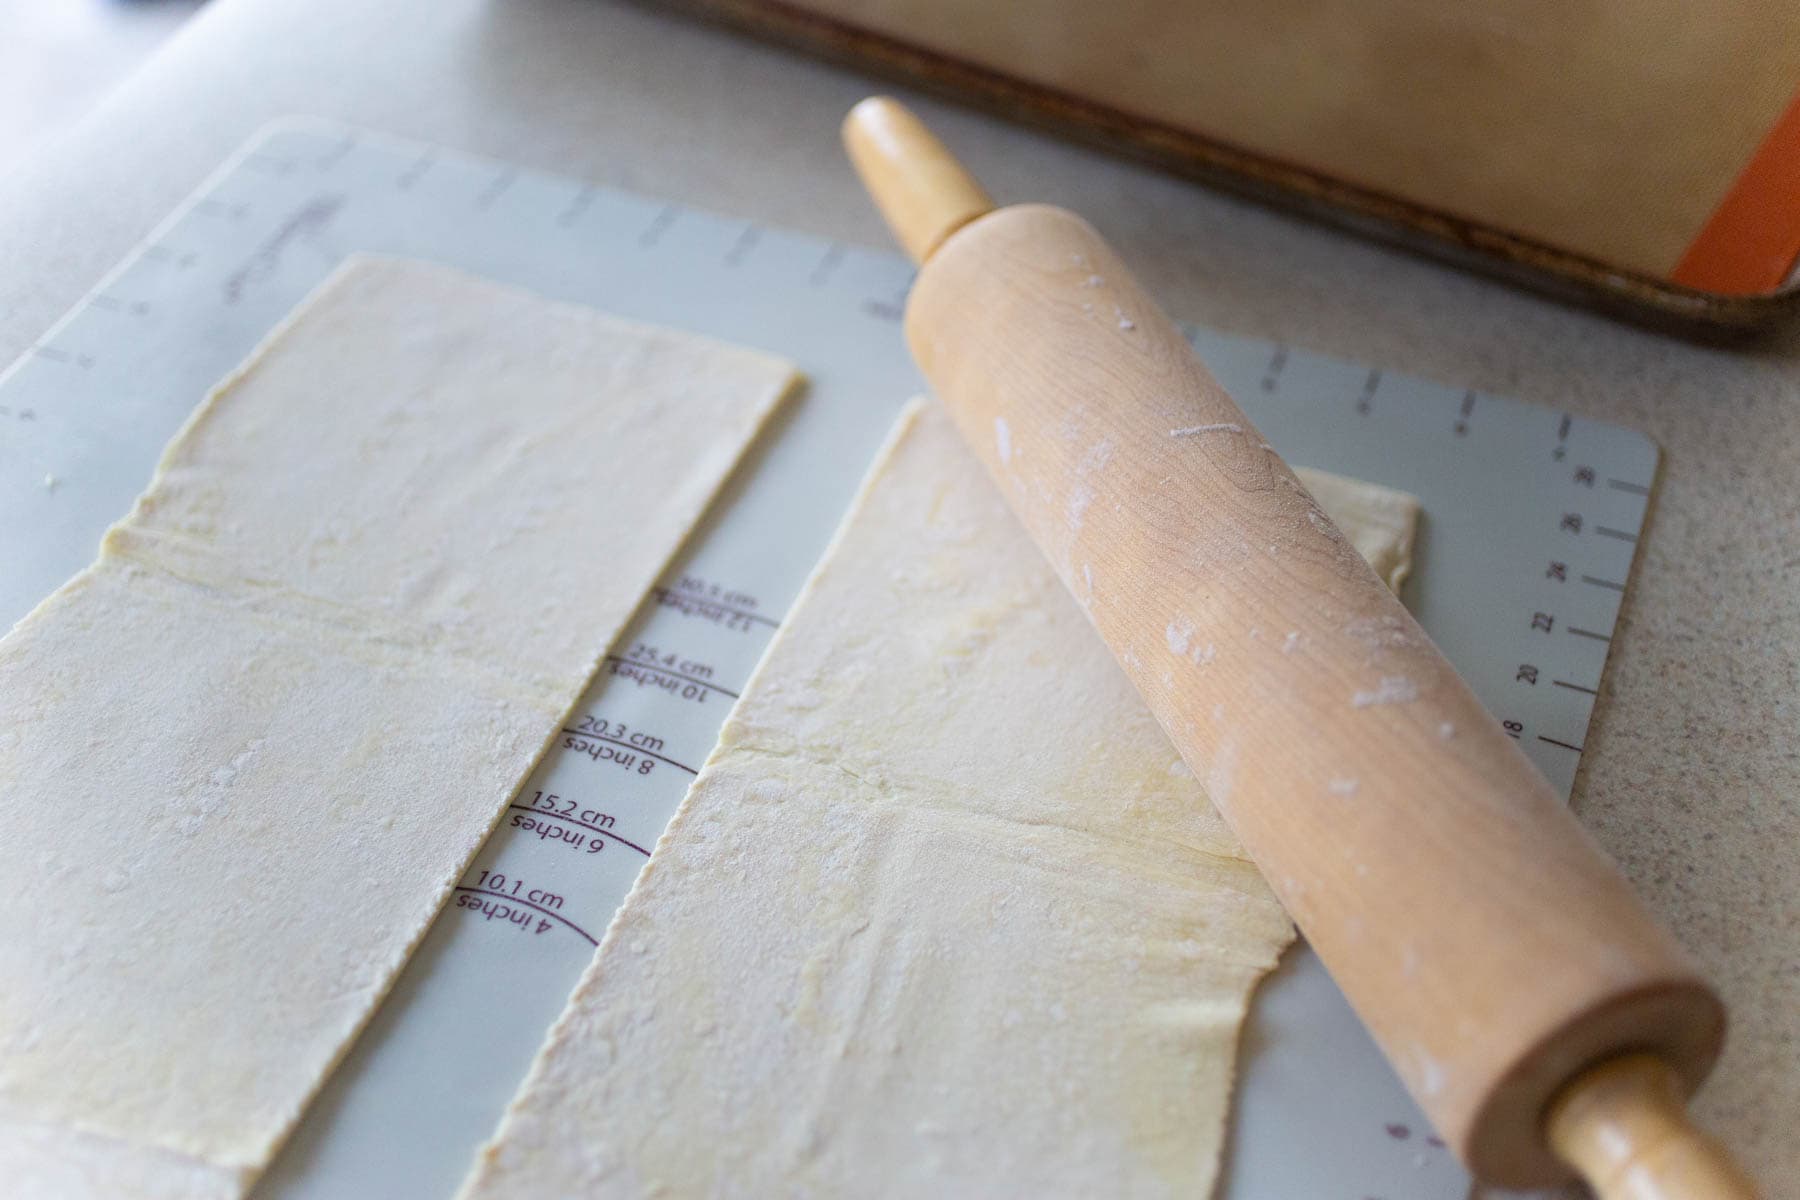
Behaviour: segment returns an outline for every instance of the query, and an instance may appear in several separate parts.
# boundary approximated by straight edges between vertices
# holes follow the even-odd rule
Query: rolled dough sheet
[[[1420,511],[1418,499],[1406,493],[1312,468],[1296,467],[1294,473],[1358,551],[1395,593],[1399,593],[1412,565],[1414,538]]]
[[[837,538],[726,725],[721,741],[639,879],[463,1192],[465,1200],[591,1196],[1204,1196],[1212,1184],[1227,1109],[1237,1033],[1250,990],[1293,936],[1288,919],[1082,614],[1026,537],[939,408],[907,410]]]
[[[758,353],[630,324],[422,263],[363,257],[344,266],[189,419],[131,514],[107,535],[98,560],[28,615],[0,644],[0,876],[13,881],[0,921],[0,1173],[9,1196],[233,1196],[246,1189],[364,1021],[613,639],[794,378],[790,365]]]

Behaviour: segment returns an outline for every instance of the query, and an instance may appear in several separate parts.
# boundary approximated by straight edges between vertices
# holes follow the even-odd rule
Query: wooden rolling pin
[[[999,208],[905,108],[879,97],[856,106],[844,124],[848,152],[888,222],[920,269],[906,310],[906,337],[923,372],[1031,535],[1098,630],[1423,1108],[1476,1176],[1506,1186],[1548,1185],[1579,1173],[1607,1200],[1707,1200],[1756,1194],[1719,1147],[1689,1124],[1682,1103],[1713,1065],[1722,1040],[1724,1008],[1693,965],[1394,596],[1342,536],[1095,231],[1072,213],[1037,204]]]

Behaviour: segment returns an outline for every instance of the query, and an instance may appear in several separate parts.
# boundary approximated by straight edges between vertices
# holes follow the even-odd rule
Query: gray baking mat
[[[512,804],[363,1037],[327,1085],[261,1187],[260,1196],[449,1196],[504,1108],[617,906],[714,741],[718,726],[823,547],[902,402],[921,389],[897,325],[912,271],[903,260],[335,125],[294,120],[264,130],[0,380],[0,619],[12,621],[91,560],[104,528],[129,508],[166,442],[201,396],[350,251],[369,250],[428,258],[618,313],[774,350],[799,362],[811,385],[764,441],[622,639],[558,744]],[[1274,445],[1290,460],[1396,486],[1420,496],[1426,513],[1409,605],[1479,694],[1565,796],[1572,781],[1658,458],[1652,443],[1634,431],[1260,342],[1195,329],[1194,343]],[[1465,1195],[1468,1180],[1430,1131],[1309,953],[1298,949],[1261,993],[1248,1030],[1224,1196],[1426,1200]]]

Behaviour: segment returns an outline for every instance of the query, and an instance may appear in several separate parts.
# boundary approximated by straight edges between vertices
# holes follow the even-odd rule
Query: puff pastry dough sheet
[[[1202,1196],[1212,1184],[1227,1109],[1238,1028],[1250,991],[1293,936],[1289,921],[1142,702],[937,407],[908,409],[835,542],[732,715],[717,747],[629,897],[463,1193],[466,1200],[649,1196]]]
[[[9,1196],[232,1196],[244,1192],[367,1017],[614,638],[794,378],[790,365],[754,352],[629,324],[426,264],[363,257],[345,266],[189,419],[133,512],[107,535],[98,561],[39,606],[0,643],[0,876],[13,881],[0,915],[0,1174]]]

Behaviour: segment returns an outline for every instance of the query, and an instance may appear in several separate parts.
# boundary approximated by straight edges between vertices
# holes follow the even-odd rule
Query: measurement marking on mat
[[[509,168],[500,172],[476,198],[475,207],[479,210],[486,210],[513,185],[517,178],[517,171]]]
[[[1616,479],[1608,479],[1607,484],[1610,488],[1636,495],[1645,496],[1650,495],[1650,488],[1646,486]]]
[[[738,693],[708,680],[681,673],[659,665],[653,661],[608,654],[605,660],[615,666],[614,674],[620,673],[616,668],[620,666],[636,667],[699,687],[717,692],[734,699],[738,698]]]
[[[35,356],[54,363],[74,366],[82,370],[91,369],[96,361],[92,355],[85,353],[71,353],[45,345],[32,347],[32,352]],[[29,410],[21,410],[20,416],[25,419],[32,419],[36,415]]]
[[[514,803],[509,805],[509,809],[513,809],[539,817],[548,818],[569,823],[615,841],[647,857],[651,854],[649,850],[617,834],[606,828],[588,823],[552,810]]]
[[[1472,415],[1476,400],[1476,393],[1472,389],[1465,392],[1460,403],[1458,417],[1453,426],[1453,433],[1458,436],[1466,436],[1469,431],[1469,419]]]
[[[1604,634],[1578,627],[1569,626],[1566,631],[1573,635],[1604,642],[1610,642],[1610,635]]]
[[[690,615],[696,615],[697,610],[712,609],[739,618],[743,621],[760,623],[773,628],[780,624],[777,620],[714,600],[685,593],[676,589],[657,587],[654,592],[660,603],[668,607],[674,607]],[[698,615],[709,616],[705,611],[698,611]]]
[[[1538,735],[1538,740],[1565,749],[1578,753],[1582,750],[1581,746],[1562,741],[1542,735]]]
[[[1278,344],[1274,349],[1261,381],[1261,390],[1266,393],[1271,393],[1276,390],[1281,375],[1288,361],[1289,353],[1287,346]]]
[[[569,737],[586,739],[606,743],[643,754],[649,758],[665,763],[691,775],[697,775],[696,769],[660,754],[642,745],[588,729],[566,727],[561,731]],[[662,740],[642,734],[631,734],[635,738],[642,738],[658,747],[662,747]],[[623,761],[620,765],[629,766],[629,761]],[[640,773],[649,773],[640,769]]]
[[[639,247],[648,248],[656,245],[680,216],[681,210],[678,205],[669,204],[662,207],[651,222],[640,234],[637,240]]]
[[[843,246],[833,243],[828,248],[809,276],[808,283],[813,286],[821,286],[826,283],[844,258],[845,250]]]
[[[1554,687],[1555,686],[1593,696],[1598,694],[1596,689],[1561,680],[1553,680]]]
[[[904,301],[890,301],[879,298],[869,298],[862,303],[861,310],[867,316],[890,323],[901,323],[904,318]]]
[[[556,219],[556,223],[561,227],[566,228],[574,224],[576,220],[592,206],[597,195],[595,187],[583,186],[575,194],[569,203]]]
[[[761,240],[761,230],[755,224],[745,226],[724,256],[723,261],[727,266],[738,267]]]
[[[536,932],[540,934],[549,928],[546,918],[560,923],[576,933],[592,945],[598,946],[597,940],[579,925],[549,908],[529,900],[487,887],[473,887],[458,884],[453,890],[459,894],[456,907],[479,913],[488,921],[498,920],[517,925],[522,929],[529,929],[528,923],[517,918],[524,916],[507,911],[507,906],[519,905],[541,914]],[[554,899],[560,904],[562,898],[558,896]]]
[[[1371,412],[1373,400],[1380,386],[1382,378],[1382,372],[1380,368],[1370,370],[1365,379],[1361,393],[1355,405],[1356,412],[1360,415],[1367,415]]]
[[[108,312],[120,312],[139,317],[146,316],[151,312],[151,305],[145,301],[128,301],[118,297],[103,294],[94,296],[89,302],[91,307]]]
[[[1582,574],[1581,581],[1587,584],[1619,592],[1624,592],[1625,584]]]
[[[239,303],[251,285],[261,283],[275,273],[283,255],[291,244],[316,238],[334,219],[347,201],[343,194],[321,194],[314,197],[286,218],[223,283],[223,295],[227,303]]]
[[[407,168],[395,179],[396,186],[403,191],[410,191],[416,184],[436,163],[436,148],[428,148]]]
[[[153,245],[146,248],[140,256],[143,260],[160,263],[172,263],[179,270],[190,270],[198,261],[198,255],[190,251],[183,252],[164,245]]]
[[[1625,531],[1603,526],[1594,526],[1594,532],[1600,535],[1629,543],[1635,543],[1637,539],[1636,535]]]

